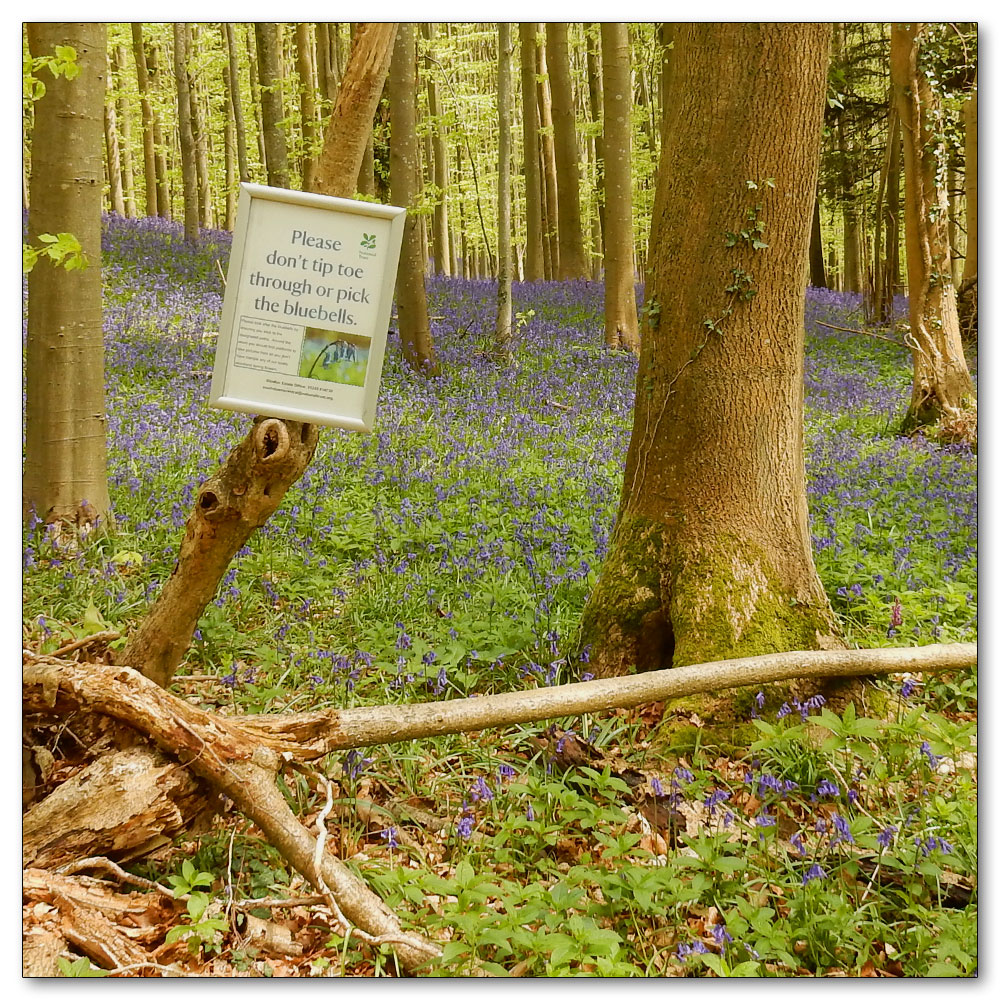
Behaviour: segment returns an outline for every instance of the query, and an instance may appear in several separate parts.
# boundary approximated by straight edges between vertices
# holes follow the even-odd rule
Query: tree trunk
[[[419,172],[415,102],[416,87],[415,72],[415,53],[416,31],[414,23],[400,24],[390,66],[388,86],[392,125],[390,148],[390,178],[392,203],[411,210],[419,198],[418,178]],[[396,284],[398,328],[406,361],[416,371],[431,374],[436,373],[436,362],[429,324],[424,281],[424,263],[421,253],[419,217],[408,211],[405,225]]]
[[[75,47],[80,74],[71,81],[62,76],[46,80],[46,94],[34,104],[28,241],[36,247],[42,234],[72,233],[89,262],[85,268],[68,270],[42,257],[28,275],[28,312],[25,366],[25,448],[22,495],[22,514],[67,525],[67,532],[56,538],[68,546],[75,544],[74,532],[89,531],[99,520],[110,527],[112,521],[106,470],[106,423],[101,268],[102,153],[106,63],[106,26],[102,23],[28,23],[27,32],[30,51],[36,56],[51,54],[58,45]]]
[[[305,22],[297,22],[295,28],[297,70],[299,78],[300,113],[303,151],[301,161],[302,189],[308,191],[314,190],[316,163],[315,149],[317,138],[316,107],[315,103],[316,83],[309,24]]]
[[[223,104],[224,126],[225,184],[225,211],[224,228],[230,232],[234,229],[237,206],[237,149],[233,96],[233,87],[228,63],[223,65],[222,72],[224,92]]]
[[[551,109],[554,134],[557,192],[556,208],[559,252],[559,264],[558,275],[560,280],[587,279],[589,275],[583,243],[579,190],[579,155],[577,143],[575,106],[569,69],[567,26],[566,22],[548,22],[546,31],[552,100]]]
[[[582,634],[596,676],[793,649],[836,645],[834,618],[812,561],[808,523],[803,452],[804,309],[810,224],[816,189],[829,27],[821,24],[700,24],[677,26],[653,221],[634,419],[619,513],[609,553],[583,615]]]
[[[541,139],[541,164],[544,186],[542,203],[544,252],[546,260],[546,279],[555,280],[559,274],[559,246],[557,232],[557,205],[558,201],[556,163],[551,102],[544,35],[536,32],[536,87]]]
[[[246,43],[251,91],[251,103],[257,128],[257,138],[258,152],[263,173],[267,177],[267,150],[265,141],[261,86],[260,82],[255,31],[248,31],[246,37]]]
[[[536,60],[535,45],[537,26],[536,22],[520,22],[519,33],[521,56],[521,74],[523,137],[523,164],[525,183],[525,216],[526,220],[524,277],[526,281],[537,281],[545,279],[542,243],[542,218],[538,106],[536,96],[535,64]]]
[[[125,201],[121,167],[121,158],[117,124],[117,117],[112,86],[112,75],[110,59],[108,57],[106,73],[106,97],[104,107],[104,125],[106,162],[109,191],[110,210],[121,216],[125,217]]]
[[[152,108],[149,98],[149,87],[147,65],[141,23],[133,22],[131,26],[133,41],[133,52],[136,66],[142,125],[145,193],[145,209],[147,217],[158,215],[156,176],[156,159]]]
[[[167,163],[167,144],[164,139],[160,117],[154,108],[152,121],[155,152],[155,167],[157,212],[160,218],[172,219],[172,211]],[[160,81],[159,48],[154,44],[150,44],[146,56],[146,65],[152,88],[157,89]]]
[[[337,100],[340,83],[339,33],[336,24],[325,22],[317,22],[315,26],[317,41],[317,72],[319,89],[323,104],[326,109],[322,113],[324,119],[328,116]]]
[[[191,123],[194,144],[200,223],[203,228],[209,229],[215,227],[215,212],[213,206],[209,169],[210,145],[207,104],[203,105],[201,90],[192,68],[198,63],[198,27],[194,25],[187,28],[188,52],[187,73],[189,84]]]
[[[281,49],[281,25],[273,22],[254,22],[257,48],[263,135],[266,158],[268,185],[280,188],[290,188],[286,137],[283,123],[284,111],[281,82],[282,78]]]
[[[187,523],[177,564],[139,628],[134,631],[119,657],[162,685],[168,684],[182,658],[205,605],[212,599],[233,555],[255,529],[266,521],[290,486],[301,476],[315,449],[319,433],[314,425],[257,417],[251,431],[230,454],[224,467],[202,485]],[[338,101],[327,128],[325,143],[336,150],[341,173],[330,175],[317,192],[343,198],[354,192],[362,148],[383,85],[396,24],[366,24],[352,53]]]
[[[960,287],[959,304],[960,325],[964,341],[972,342],[978,339],[978,71],[973,82],[972,90],[963,110],[965,122],[965,166],[966,220],[966,254]]]
[[[824,262],[822,240],[819,190],[817,190],[814,202],[809,252],[810,272],[810,284],[817,288],[827,288]]]
[[[223,25],[223,32],[226,45],[228,62],[229,94],[235,130],[236,148],[240,182],[245,183],[251,181],[247,154],[246,131],[239,85],[240,76],[234,24],[226,21]]]
[[[437,84],[432,67],[427,65],[426,82],[429,122],[432,131],[433,171],[433,182],[436,189],[433,222],[434,270],[436,274],[450,276],[452,272],[447,194],[449,189],[446,127],[439,106]],[[429,42],[434,33],[434,23],[426,25],[426,36]]]
[[[607,241],[606,216],[605,145],[607,137],[606,124],[601,121],[606,109],[603,93],[599,47],[602,36],[602,28],[596,24],[587,24],[586,29],[586,54],[587,76],[592,119],[595,126],[592,143],[594,158],[594,195],[597,206],[597,225],[594,229],[592,277],[596,280],[600,277],[602,256],[606,254]],[[628,106],[631,110],[631,80],[630,55],[628,48],[627,25],[625,25],[627,66],[629,75],[625,88]],[[631,160],[631,122],[629,119],[627,136],[629,165]],[[629,212],[631,215],[631,167],[629,166]],[[631,258],[631,238],[629,254]]]
[[[601,43],[604,79],[603,102],[606,210],[604,214],[605,238],[605,345],[611,349],[626,349],[638,354],[639,343],[633,264],[631,145],[631,65],[627,24],[619,22],[601,23]]]
[[[120,138],[120,148],[122,168],[122,177],[126,218],[136,218],[138,214],[136,205],[134,168],[132,150],[131,114],[129,100],[122,81],[125,63],[125,50],[123,46],[117,46],[111,53],[113,74],[116,81],[116,92],[117,114]]]
[[[940,157],[944,155],[942,138],[935,133],[937,101],[919,64],[921,25],[917,23],[893,23],[890,62],[893,88],[903,134],[907,276],[910,329],[908,341],[913,355],[914,378],[910,405],[903,423],[903,431],[936,427],[942,437],[975,444],[977,437],[977,406],[975,392],[962,349],[955,291],[951,282],[948,238],[947,192],[936,183]]]
[[[177,89],[178,121],[184,208],[184,239],[192,243],[198,243],[200,218],[197,175],[195,161],[195,145],[191,119],[191,96],[188,72],[189,56],[189,24],[175,21],[173,25],[174,45],[174,69]]]
[[[345,198],[353,197],[359,174],[364,172],[364,158],[371,142],[372,122],[389,68],[397,27],[395,23],[370,22],[357,25],[349,59],[335,107],[327,127],[323,148],[317,162],[315,181],[315,191]]]
[[[511,271],[511,189],[510,185],[511,129],[511,71],[510,62],[513,51],[509,22],[500,22],[498,28],[497,83],[498,135],[498,286],[495,331],[495,353],[502,357],[510,354],[512,337]]]
[[[874,320],[877,325],[884,325],[893,322],[893,255],[898,256],[898,231],[889,209],[890,198],[889,185],[894,182],[898,185],[898,173],[894,176],[891,167],[895,156],[898,160],[899,128],[899,118],[890,94],[886,149],[880,174],[875,210],[874,297]],[[885,236],[883,248],[883,229]]]

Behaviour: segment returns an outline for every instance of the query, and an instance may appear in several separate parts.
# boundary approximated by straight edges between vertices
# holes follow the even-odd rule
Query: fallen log
[[[214,790],[223,793],[260,828],[285,859],[326,896],[371,942],[392,944],[404,968],[413,969],[440,953],[430,941],[403,931],[395,914],[341,862],[322,851],[322,842],[300,824],[274,781],[284,763],[310,761],[334,751],[626,707],[699,693],[787,680],[960,670],[977,665],[976,644],[933,645],[911,648],[787,652],[490,696],[410,705],[377,706],[265,717],[224,717],[201,709],[173,695],[133,669],[116,665],[82,664],[25,652],[22,705],[26,711],[59,715],[75,711],[96,712],[125,723],[182,762]]]

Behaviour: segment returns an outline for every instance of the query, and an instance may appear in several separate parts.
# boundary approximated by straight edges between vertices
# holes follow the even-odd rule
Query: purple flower
[[[503,781],[512,780],[516,775],[514,768],[507,764],[501,764],[498,768],[497,774],[499,780]]]
[[[717,806],[730,798],[730,794],[727,790],[717,789],[712,792],[705,798],[704,803],[710,817],[714,815]]]
[[[890,824],[883,828],[877,836],[877,841],[881,848],[885,849],[889,847],[895,835],[898,831],[898,827]]]
[[[494,794],[482,776],[476,779],[470,791],[470,797],[473,802],[482,801],[489,801],[494,798]]]
[[[824,778],[817,784],[817,793],[822,796],[838,797],[840,794],[839,785]]]
[[[684,962],[692,954],[708,954],[708,948],[699,939],[690,944],[683,943],[679,945],[676,951],[677,958]]]
[[[724,950],[727,943],[731,943],[733,939],[727,930],[724,924],[717,923],[712,926],[711,931],[716,944]]]
[[[456,834],[463,839],[468,839],[471,835],[473,828],[473,818],[471,814],[466,813],[461,816],[456,825]]]
[[[391,826],[380,831],[380,836],[387,841],[387,845],[390,850],[398,847],[397,830],[395,826]]]
[[[802,878],[802,885],[804,886],[814,879],[822,879],[826,877],[826,873],[818,863],[814,863],[805,873]]]
[[[789,838],[790,844],[797,850],[802,857],[806,856],[806,851],[802,839],[802,831],[798,831]]]
[[[941,759],[941,758],[932,752],[929,742],[925,740],[921,744],[920,749],[921,753],[925,756],[931,769],[936,769]]]
[[[913,693],[917,686],[916,681],[911,678],[906,678],[901,686],[900,692],[903,699],[908,699]]]
[[[651,778],[650,784],[655,797],[662,798],[665,794],[660,779],[655,776]]]

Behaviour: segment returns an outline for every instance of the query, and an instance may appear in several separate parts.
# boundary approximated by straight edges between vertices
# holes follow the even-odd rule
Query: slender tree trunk
[[[237,160],[235,119],[233,107],[233,89],[229,64],[224,64],[222,70],[224,89],[224,112],[225,194],[225,209],[224,228],[230,232],[234,229],[237,206]]]
[[[639,343],[633,262],[631,147],[631,67],[627,24],[619,22],[601,23],[601,44],[604,76],[603,103],[606,208],[605,221],[605,344],[610,349],[626,349],[638,354]]]
[[[511,266],[511,178],[510,174],[511,142],[511,60],[513,49],[509,22],[500,22],[498,26],[497,83],[498,134],[498,292],[495,331],[495,353],[500,356],[509,355],[512,341]]]
[[[173,22],[174,50],[174,66],[177,94],[184,209],[184,237],[188,242],[197,243],[199,238],[199,223],[200,219],[197,178],[195,162],[195,146],[191,123],[191,95],[187,69],[189,58],[188,24],[184,22]]]
[[[804,310],[810,224],[816,189],[830,26],[819,24],[696,24],[676,25],[671,85],[654,209],[634,420],[617,523],[602,573],[583,614],[583,643],[591,645],[590,669],[598,676],[785,650],[836,646],[834,618],[812,561],[806,499],[803,445]],[[767,248],[753,247],[753,225],[765,227]],[[749,227],[751,238],[726,239]]]
[[[337,99],[340,83],[339,33],[337,24],[323,22],[316,22],[317,49],[317,71],[319,88],[324,107],[328,105],[331,112]],[[327,117],[328,112],[323,110],[323,118]]]
[[[894,23],[892,27],[890,68],[903,139],[907,275],[911,345],[914,371],[913,388],[909,409],[903,423],[904,432],[936,426],[943,438],[977,442],[976,395],[962,349],[955,291],[952,284],[947,228],[947,192],[936,182],[944,142],[935,132],[937,101],[919,64],[921,23]]]
[[[587,76],[592,118],[596,127],[592,142],[595,171],[595,198],[597,205],[597,225],[593,242],[594,264],[592,275],[596,280],[600,275],[601,258],[606,252],[607,242],[605,176],[605,146],[606,130],[600,127],[605,105],[602,92],[600,57],[598,43],[601,38],[602,30],[598,24],[591,24],[586,26],[586,54]],[[631,108],[631,78],[626,87],[629,108]],[[628,142],[631,147],[631,123],[629,121]],[[631,193],[628,204],[631,210]],[[631,158],[629,147],[629,163]]]
[[[167,162],[167,143],[164,138],[160,117],[154,107],[152,120],[155,154],[156,200],[158,217],[170,220],[173,216]],[[146,56],[146,64],[151,86],[154,90],[159,88],[160,73],[158,45],[149,44]]]
[[[447,194],[449,187],[446,129],[439,104],[437,84],[431,65],[426,68],[426,83],[428,110],[432,132],[433,162],[433,182],[436,189],[433,222],[434,268],[436,274],[451,275],[451,252]],[[430,41],[434,34],[434,26],[432,22],[426,26],[426,36]]]
[[[207,108],[202,111],[200,88],[194,75],[193,66],[197,64],[198,43],[197,26],[188,26],[186,31],[188,44],[188,56],[186,70],[189,86],[190,121],[194,143],[194,149],[200,219],[200,223],[203,228],[214,228],[215,224],[211,185],[208,165],[210,156]]]
[[[305,22],[297,22],[295,29],[297,68],[299,79],[300,111],[303,147],[301,164],[302,182],[303,190],[313,191],[316,166],[315,148],[317,139],[316,105],[315,101],[316,85],[309,24]]]
[[[546,30],[548,57],[552,95],[552,111],[557,181],[557,218],[559,253],[559,279],[564,280],[589,277],[583,243],[579,189],[579,158],[576,129],[576,116],[569,67],[567,24],[563,22],[548,22]]]
[[[228,62],[229,96],[235,131],[235,141],[240,183],[250,182],[250,172],[248,163],[246,133],[239,82],[240,78],[238,57],[234,24],[226,21],[222,27],[226,47]]]
[[[246,35],[246,43],[251,91],[251,104],[257,129],[257,144],[262,171],[266,179],[267,173],[267,151],[264,132],[263,105],[257,53],[256,36],[256,31],[248,31]]]
[[[978,96],[978,71],[973,82],[972,90],[963,110],[965,122],[965,166],[966,222],[966,253],[960,286],[958,304],[962,337],[964,341],[971,342],[978,338]]]
[[[810,284],[817,288],[827,288],[825,273],[822,240],[820,202],[818,189],[814,201],[809,251],[810,273]]]
[[[419,172],[415,101],[416,89],[416,29],[414,23],[402,23],[399,27],[389,72],[388,86],[392,126],[390,146],[390,178],[392,203],[409,209],[415,205],[419,196],[418,180]],[[414,370],[428,374],[436,373],[436,362],[429,324],[424,281],[424,262],[421,255],[419,217],[408,212],[405,226],[396,284],[398,327],[406,361]]]
[[[149,87],[147,65],[141,23],[133,22],[131,26],[133,41],[133,51],[137,73],[137,84],[140,102],[143,142],[145,197],[145,210],[147,216],[156,216],[158,212],[156,176],[157,175],[152,106],[149,100]]]
[[[108,56],[105,78],[106,84],[106,97],[104,105],[104,127],[106,162],[109,189],[110,209],[121,216],[125,216],[125,202],[122,180],[120,148],[117,125],[117,118],[112,87],[112,73],[110,59]]]
[[[555,280],[559,275],[559,247],[557,229],[557,207],[558,201],[556,159],[553,132],[553,124],[545,41],[542,33],[536,33],[536,86],[541,138],[542,176],[544,180],[544,189],[542,205],[544,225],[543,234],[547,280]]]
[[[23,466],[22,509],[25,518],[33,513],[44,522],[63,522],[71,531],[56,537],[67,544],[74,542],[72,531],[88,531],[99,521],[112,525],[106,466],[106,425],[101,273],[102,146],[106,64],[106,25],[98,22],[76,23],[47,22],[27,24],[28,45],[33,56],[49,55],[61,44],[76,49],[79,74],[73,81],[60,76],[46,80],[46,94],[34,104],[28,241],[37,247],[40,235],[70,232],[78,239],[89,265],[69,271],[42,257],[28,275],[28,315],[25,366],[25,454]]]
[[[269,22],[254,22],[258,58],[264,145],[266,152],[268,185],[280,188],[290,188],[286,135],[283,123],[284,111],[281,82],[282,78],[281,51],[281,24]]]
[[[523,166],[525,182],[525,257],[524,276],[526,281],[544,280],[544,262],[542,246],[542,219],[538,109],[536,95],[535,62],[535,39],[538,25],[534,22],[523,22],[518,24],[521,54],[521,75],[523,138]]]
[[[138,214],[136,202],[130,103],[122,80],[126,59],[124,46],[116,46],[111,53],[113,75],[117,82],[116,89],[117,113],[120,138],[120,146],[125,213],[128,218],[136,218]]]
[[[880,325],[890,323],[893,317],[893,284],[891,270],[891,260],[898,241],[894,221],[889,217],[887,226],[887,205],[892,163],[894,155],[898,158],[899,131],[899,120],[890,92],[886,148],[880,173],[875,212],[875,245],[874,262],[875,266],[874,297],[875,306],[874,321]],[[885,228],[885,236],[883,248],[883,232]]]

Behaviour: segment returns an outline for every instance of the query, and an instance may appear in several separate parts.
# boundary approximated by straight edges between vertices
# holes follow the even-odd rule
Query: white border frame
[[[340,427],[361,432],[370,432],[373,427],[406,213],[404,208],[248,183],[241,183],[237,215],[228,270],[209,400],[209,406],[235,411]],[[229,388],[233,359],[234,325],[246,254],[246,242],[250,232],[254,200],[263,200],[385,220],[390,223],[389,238],[374,327],[363,331],[372,338],[360,418],[354,413],[339,413],[331,409],[311,409],[306,406],[278,401],[250,398],[249,394],[235,395]]]

